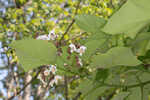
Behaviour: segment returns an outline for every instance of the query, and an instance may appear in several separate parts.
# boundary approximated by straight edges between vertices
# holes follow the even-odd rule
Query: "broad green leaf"
[[[113,34],[112,35],[123,33],[132,38],[134,38],[139,31],[143,28],[150,23],[150,14],[149,12],[150,8],[149,3],[150,5],[150,0],[128,0],[127,3],[126,3],[108,20],[108,22],[103,29],[103,31],[109,34]]]
[[[96,16],[90,15],[79,15],[75,17],[76,23],[81,29],[87,32],[90,32],[92,33],[95,32],[93,33],[98,32],[100,31],[100,28],[102,28],[106,22],[104,19]]]
[[[108,53],[102,54],[97,55],[92,58],[93,64],[91,65],[98,67],[104,68],[108,68],[110,67],[122,65],[125,66],[135,66],[140,64],[142,63],[138,60],[137,59],[132,53],[133,52],[129,49],[131,48],[123,47],[115,47],[111,49],[107,52]]]
[[[150,32],[144,32],[146,33],[141,33],[138,35],[137,36],[135,39],[135,41],[134,39],[131,43],[132,48],[136,55],[141,56],[145,55],[146,52],[148,52],[146,51],[150,49]]]
[[[120,93],[114,96],[111,100],[125,100],[125,99],[129,94],[129,92],[120,92]]]
[[[137,79],[136,72],[131,71],[130,73],[126,73],[124,76],[123,81],[124,79],[124,85],[132,85],[140,83],[139,82]],[[133,74],[132,75],[132,73],[133,73]]]
[[[140,74],[139,77],[142,82],[150,81],[150,73],[144,72]]]
[[[90,80],[83,80],[80,84],[77,91],[80,91],[85,98],[85,100],[97,100],[97,98],[103,94],[106,90],[111,89],[109,87],[101,86],[97,84]]]
[[[83,93],[81,94],[86,95],[93,87],[94,86],[93,81],[86,79],[85,79],[82,81],[81,82],[79,86],[77,89],[77,91]]]
[[[130,93],[127,99],[128,100],[142,100],[141,97],[141,91],[140,87],[135,88],[137,87],[130,89]]]
[[[94,91],[92,91],[88,94],[85,96],[85,100],[98,100],[98,99],[102,94],[106,92],[107,89],[108,91],[109,87],[101,86],[103,87],[99,87],[92,90]]]
[[[56,55],[56,50],[55,46],[51,43],[48,43],[48,41],[41,40],[29,39],[22,39],[24,40],[20,40],[12,42],[10,46],[16,50],[16,53],[19,59],[20,64],[22,64],[22,68],[23,67],[25,71],[28,71],[35,68],[39,67],[40,65],[53,64],[54,64],[55,59]]]
[[[86,43],[85,44],[84,46],[88,47],[87,48],[87,49],[83,55],[83,56],[81,57],[85,59],[83,60],[90,59],[90,57],[91,57],[96,53],[97,49],[99,49],[103,48],[105,46],[106,47],[107,46],[107,42],[106,39],[101,39],[103,40],[93,40]],[[99,50],[99,51],[100,51],[101,50]]]
[[[99,81],[104,82],[107,78],[109,74],[109,70],[107,69],[97,69],[96,74],[94,71],[95,75],[95,81]]]
[[[88,59],[96,53],[96,51],[98,51],[102,53],[106,52],[109,48],[108,46],[109,44],[109,40],[110,36],[107,35],[102,32],[98,32],[96,33],[92,33],[91,36],[90,35],[87,39],[83,40],[85,43],[83,45],[87,47],[87,49],[85,53],[83,54],[82,59],[83,57],[85,61],[86,60]]]
[[[148,84],[144,86],[143,91],[144,92],[143,96],[143,100],[149,100],[150,88],[150,84]]]
[[[95,53],[96,49],[101,49],[101,46],[103,50],[100,51],[104,51],[104,50],[103,46],[104,47],[108,48],[106,47],[107,45],[107,39],[109,36],[103,32],[100,31],[100,30],[104,25],[107,22],[104,19],[96,16],[90,15],[79,15],[75,17],[76,21],[76,24],[82,29],[87,32],[90,32],[91,34],[88,38],[83,40],[82,42],[84,41],[85,44],[84,44],[87,48],[87,49],[84,55],[83,56],[83,57],[85,60],[89,58]]]

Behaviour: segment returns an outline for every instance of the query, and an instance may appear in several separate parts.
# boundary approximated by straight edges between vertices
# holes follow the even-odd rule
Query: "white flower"
[[[80,57],[78,62],[80,66],[83,66],[82,59],[81,60]]]
[[[59,82],[57,81],[62,79],[62,77],[61,76],[57,75],[54,77],[55,83],[56,84]]]
[[[50,40],[54,40],[58,37],[57,36],[55,33],[51,32],[50,32],[48,36]]]
[[[55,82],[54,78],[53,80],[51,80],[49,84],[50,84],[50,85],[52,88]]]
[[[69,51],[72,53],[77,50],[75,45],[71,43],[69,46],[71,50]]]
[[[51,71],[54,75],[55,74],[57,70],[55,65],[50,65],[50,73]]]
[[[57,85],[58,84],[58,80],[62,79],[62,77],[58,75],[56,75],[52,81],[51,79],[50,85],[52,88],[55,83]]]
[[[87,48],[84,46],[80,46],[79,50],[78,48],[77,51],[80,55],[81,57],[82,55],[85,51]]]
[[[42,40],[50,40],[48,36],[46,35],[41,35],[39,36],[35,39]]]
[[[44,72],[44,75],[47,76],[50,74],[50,70],[46,69]]]

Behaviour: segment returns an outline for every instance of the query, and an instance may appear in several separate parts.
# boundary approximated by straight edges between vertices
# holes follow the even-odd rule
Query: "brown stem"
[[[78,100],[78,99],[81,95],[83,93],[79,92],[73,99],[74,100]]]
[[[65,91],[65,100],[69,100],[68,95],[68,79],[66,75],[64,78]]]
[[[71,23],[69,24],[65,32],[61,38],[60,41],[60,46],[61,44],[61,43],[64,38],[64,36],[68,34],[68,33],[75,21],[75,19],[72,19]],[[81,0],[79,0],[78,5],[77,3],[76,9],[74,15],[76,15],[80,6]]]

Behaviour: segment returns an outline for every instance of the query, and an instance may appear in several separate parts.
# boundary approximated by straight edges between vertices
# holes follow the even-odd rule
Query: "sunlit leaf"
[[[103,30],[105,32],[109,34],[113,34],[112,35],[123,33],[132,38],[134,38],[138,32],[148,24],[150,23],[150,15],[149,11],[150,9],[150,5],[149,7],[150,1],[148,0],[128,0],[126,4],[125,4],[114,14],[113,15],[108,21],[108,22],[105,26]]]
[[[126,47],[115,47],[111,49],[107,52],[108,53],[102,54],[97,55],[92,58],[93,64],[91,65],[98,67],[108,68],[110,67],[122,65],[125,66],[135,66],[140,64],[142,63],[138,60],[137,59],[132,53],[131,49]]]
[[[25,71],[27,71],[38,67],[42,65],[50,64],[54,64],[55,59],[56,55],[56,50],[55,46],[51,43],[48,43],[48,41],[41,40],[29,39],[22,39],[24,40],[20,40],[12,42],[10,46],[16,50],[16,55],[18,56],[20,64],[21,64]]]

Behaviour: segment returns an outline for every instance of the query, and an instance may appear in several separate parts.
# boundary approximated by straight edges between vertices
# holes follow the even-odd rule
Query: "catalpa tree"
[[[38,9],[28,7],[24,9],[24,4],[28,4],[27,1],[21,2],[22,6],[18,8],[15,18],[22,20],[24,22],[14,21],[20,25],[15,27],[13,23],[9,26],[13,31],[13,38],[15,34],[15,39],[10,38],[6,51],[11,53],[11,57],[10,66],[17,65],[17,71],[25,76],[25,81],[23,86],[16,89],[7,99],[10,100],[17,98],[19,100],[20,95],[24,94],[26,98],[25,100],[30,100],[32,96],[36,100],[46,100],[51,98],[55,94],[60,94],[54,98],[59,97],[59,99],[72,100],[149,100],[150,84],[149,76],[150,76],[149,66],[150,54],[150,26],[149,28],[150,20],[149,7],[150,1],[148,0],[129,0],[117,1],[115,6],[115,0],[98,1],[94,0],[90,1],[78,0],[75,3],[75,9],[68,8],[72,3],[70,4],[63,1],[53,1],[44,0],[46,1],[39,1],[40,5],[36,4],[35,1],[31,3]],[[47,9],[53,7],[52,2],[58,3],[62,4],[64,10],[72,11],[71,16],[68,12],[64,12],[64,16],[60,14],[61,17],[56,20],[54,16],[51,20],[56,22],[52,27],[49,27],[52,23],[47,17],[50,12],[48,11],[54,11],[53,16],[59,15],[59,10],[58,12],[54,9]],[[97,8],[91,8],[92,13],[82,12],[82,6],[87,3],[92,3],[87,6],[96,5]],[[26,21],[24,17],[19,17],[25,15],[26,9],[33,16]],[[64,18],[68,18],[69,14],[71,17],[71,21],[67,26],[64,20],[63,24],[60,19]],[[63,29],[58,31],[57,29],[65,26],[64,31]],[[61,25],[58,27],[54,27],[56,23]],[[19,74],[12,72],[14,77]],[[46,10],[39,10],[45,7],[48,7]],[[40,6],[45,3],[47,6]],[[32,29],[34,33],[29,33]],[[17,35],[18,34],[25,33],[19,36]],[[25,10],[21,12],[21,8]],[[23,31],[19,29],[23,27]],[[39,15],[41,14],[48,14],[46,15]],[[77,32],[79,34],[72,34]],[[35,94],[31,92],[38,92]],[[18,17],[17,14],[20,14]]]

